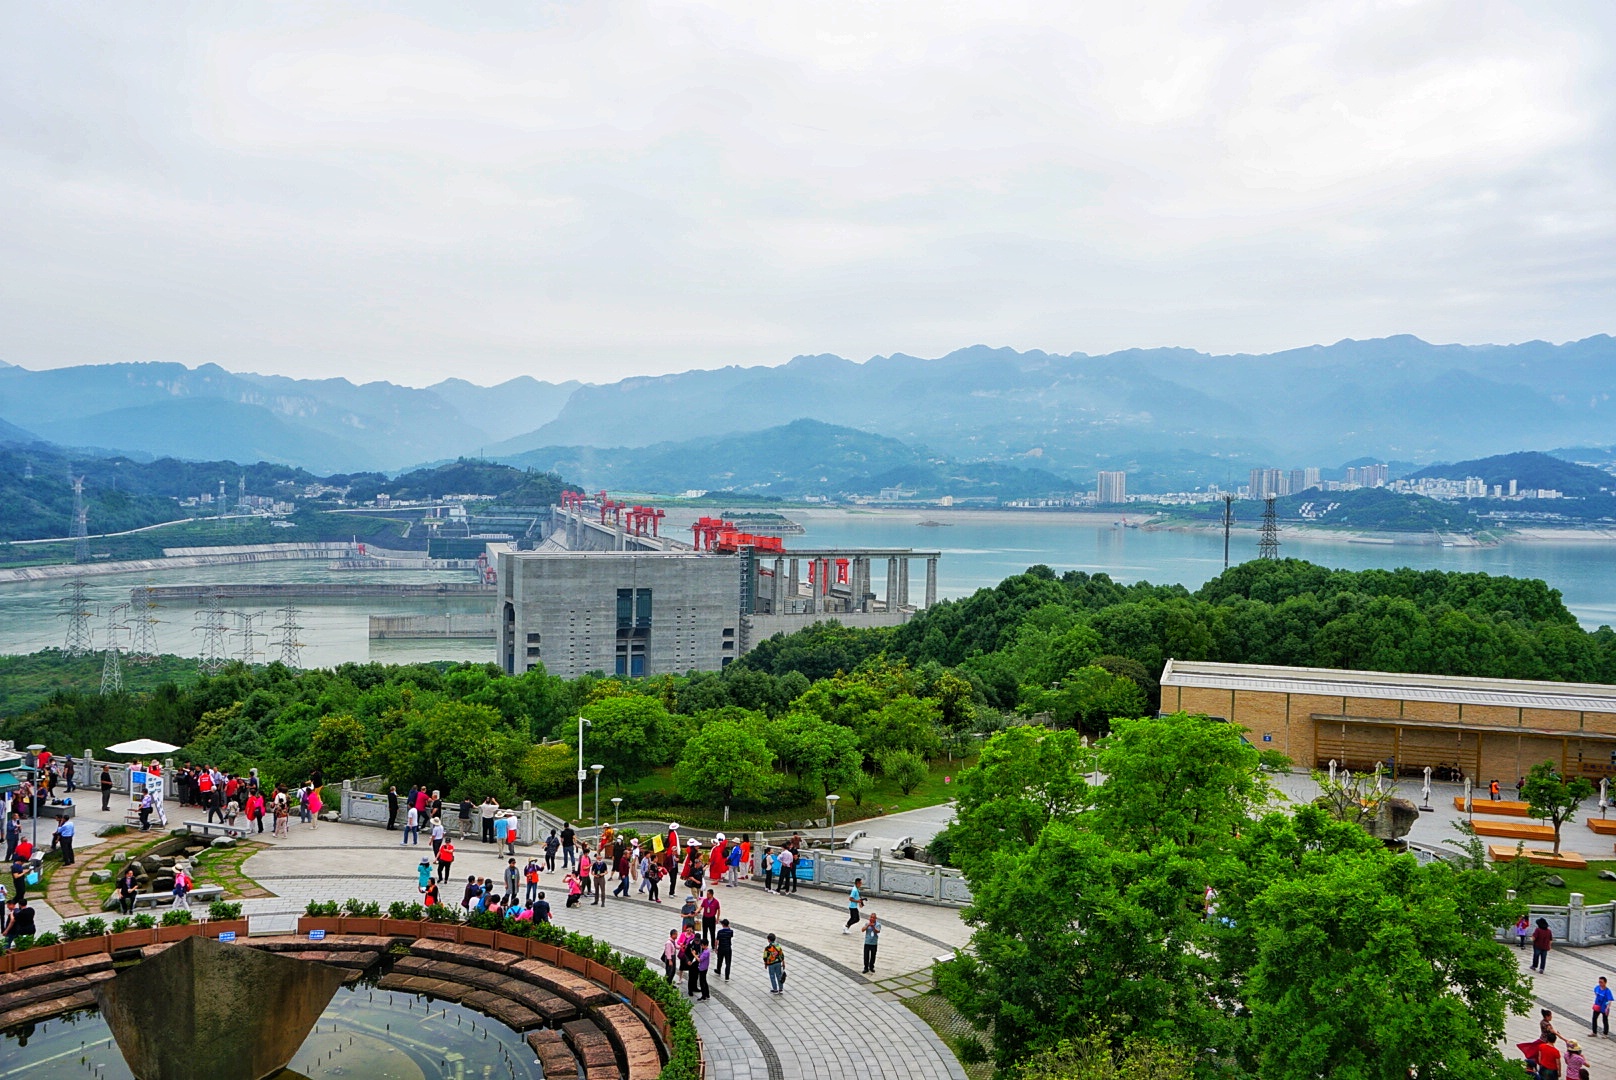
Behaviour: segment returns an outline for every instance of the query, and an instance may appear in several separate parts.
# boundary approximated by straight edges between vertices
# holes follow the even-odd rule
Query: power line
[[[1274,496],[1269,496],[1265,500],[1258,554],[1259,559],[1276,561],[1279,557],[1279,539]]]
[[[89,619],[97,612],[89,602],[85,592],[85,581],[81,578],[74,578],[64,586],[70,593],[57,602],[66,609],[57,616],[69,619],[63,653],[70,657],[80,657],[90,655],[93,651],[93,637]]]

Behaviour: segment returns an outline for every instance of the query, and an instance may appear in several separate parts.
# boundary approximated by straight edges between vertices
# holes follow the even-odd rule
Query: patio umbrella
[[[107,751],[113,753],[140,756],[156,755],[174,752],[181,747],[152,739],[136,739],[105,747]]]

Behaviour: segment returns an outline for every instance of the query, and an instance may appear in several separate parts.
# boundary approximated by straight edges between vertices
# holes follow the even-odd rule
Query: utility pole
[[[109,613],[106,631],[106,643],[100,691],[101,696],[120,693],[124,688],[119,656],[120,650],[119,633],[129,628],[120,622],[120,615],[130,609],[128,604],[114,606]]]
[[[222,590],[216,589],[210,598],[210,606],[194,614],[203,620],[202,625],[193,628],[193,632],[202,631],[203,639],[199,667],[202,672],[210,675],[217,674],[223,667],[227,660],[225,637],[228,631],[225,620],[228,613],[224,607],[224,596]]]
[[[87,511],[83,497],[84,475],[73,478],[74,498],[74,520],[72,534],[75,541],[74,559],[75,563],[84,563],[89,561],[89,552],[87,538]]]
[[[238,628],[234,633],[243,639],[239,658],[244,665],[250,668],[256,663],[257,651],[254,638],[267,637],[266,632],[253,630],[255,622],[264,617],[265,613],[261,611],[252,613],[242,612],[234,612],[238,622]]]
[[[69,619],[63,653],[70,657],[80,657],[90,655],[93,651],[93,641],[90,620],[95,613],[85,594],[85,584],[83,578],[75,578],[65,586],[69,591],[68,595],[60,599],[58,603],[66,609],[57,616]]]
[[[155,617],[156,604],[154,590],[148,585],[137,590],[137,596],[132,599],[132,609],[135,613],[131,621],[133,625],[133,635],[130,662],[142,665],[155,662],[160,655],[155,636],[155,625],[159,620]]]
[[[301,660],[300,655],[303,644],[297,638],[298,632],[305,628],[296,621],[300,611],[289,600],[279,611],[282,620],[272,628],[280,631],[279,646],[281,663],[288,668],[294,670],[301,670]]]
[[[1275,504],[1276,500],[1274,496],[1268,496],[1265,500],[1258,557],[1262,560],[1277,560],[1279,556],[1279,543]]]
[[[1224,545],[1223,566],[1224,570],[1228,570],[1230,555],[1230,537],[1233,520],[1232,504],[1235,496],[1231,493],[1225,493],[1222,498],[1224,503],[1223,526],[1223,539]]]

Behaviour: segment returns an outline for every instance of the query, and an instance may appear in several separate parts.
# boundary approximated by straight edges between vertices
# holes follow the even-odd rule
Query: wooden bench
[[[1471,796],[1472,813],[1499,816],[1532,817],[1529,803],[1517,801],[1493,801],[1486,797],[1485,792]],[[1464,796],[1454,796],[1454,809],[1464,812]]]
[[[1574,852],[1563,852],[1557,855],[1550,851],[1526,849],[1524,853],[1526,858],[1535,864],[1558,869],[1586,869],[1588,864],[1584,857]],[[1489,855],[1494,861],[1503,862],[1513,861],[1517,855],[1516,847],[1504,845],[1491,845],[1488,849]]]
[[[1609,835],[1616,835],[1616,819],[1596,818],[1588,818],[1584,822],[1588,829],[1596,834]]]
[[[1472,821],[1471,826],[1476,835],[1552,842],[1556,838],[1553,826],[1510,822]]]
[[[184,821],[185,828],[193,834],[199,834],[206,838],[210,837],[216,832],[222,835],[243,839],[248,836],[249,830],[247,826],[195,821]]]
[[[136,894],[134,904],[136,908],[159,906],[172,903],[175,899],[173,892],[153,892]],[[189,897],[193,902],[198,901],[209,902],[223,898],[224,890],[221,885],[200,885],[192,888],[189,892]]]

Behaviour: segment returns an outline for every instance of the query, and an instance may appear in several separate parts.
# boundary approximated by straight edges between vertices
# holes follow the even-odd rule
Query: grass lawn
[[[699,828],[723,826],[722,807],[672,807],[667,801],[674,791],[671,768],[665,768],[625,785],[622,789],[603,783],[600,793],[601,821],[612,820],[611,797],[622,795],[621,818],[632,820],[664,820],[674,815],[681,823]],[[931,763],[927,778],[907,796],[885,777],[878,777],[873,792],[864,798],[862,806],[855,806],[850,796],[842,791],[836,814],[838,826],[877,816],[941,804],[952,797],[952,782],[970,762],[959,758],[951,762],[945,758]],[[798,806],[758,812],[732,811],[728,826],[741,830],[773,829],[778,822],[827,817],[822,798]],[[575,793],[537,803],[546,811],[566,819],[577,818],[577,798]],[[591,781],[584,788],[584,822],[593,821],[594,789]],[[642,807],[650,804],[658,809],[636,809],[636,794],[649,797],[639,800]]]
[[[1597,875],[1602,871],[1616,871],[1616,861],[1590,861],[1586,869],[1558,869],[1551,871],[1567,882],[1565,887],[1542,886],[1532,892],[1527,898],[1529,903],[1546,904],[1566,904],[1571,892],[1583,893],[1587,905],[1616,902],[1616,881],[1600,880]]]

